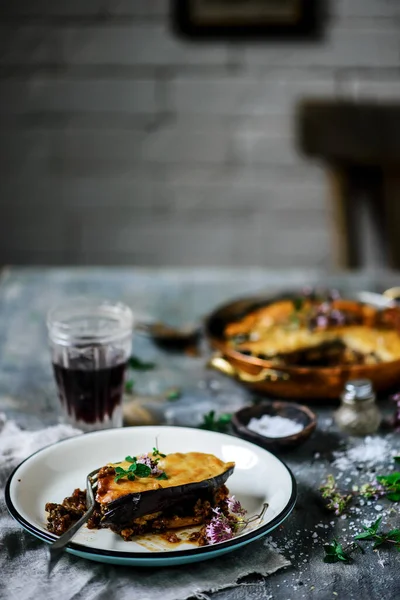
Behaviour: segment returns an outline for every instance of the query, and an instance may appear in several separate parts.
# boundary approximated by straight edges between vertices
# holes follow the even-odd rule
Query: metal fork
[[[94,490],[97,486],[97,482],[99,469],[96,469],[86,476],[86,503],[87,509],[83,516],[54,542],[47,546],[48,566],[48,577],[60,558],[64,549],[69,542],[76,534],[80,528],[84,525],[94,512],[95,502]]]

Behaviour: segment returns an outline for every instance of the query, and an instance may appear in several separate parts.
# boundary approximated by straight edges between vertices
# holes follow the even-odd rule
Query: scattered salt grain
[[[252,418],[247,425],[248,429],[263,436],[274,438],[286,437],[300,432],[303,428],[303,426],[295,421],[279,416],[264,415],[258,419]]]
[[[376,504],[374,508],[375,510],[379,512],[383,510],[383,506],[378,504]]]
[[[356,446],[345,451],[334,452],[335,459],[332,465],[342,471],[344,471],[358,464],[363,464],[366,466],[374,466],[386,461],[392,452],[391,446],[387,440],[376,437],[367,436],[363,442]]]

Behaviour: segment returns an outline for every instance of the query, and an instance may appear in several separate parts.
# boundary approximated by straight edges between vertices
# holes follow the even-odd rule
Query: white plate
[[[234,461],[236,465],[234,473],[228,480],[227,485],[231,494],[241,501],[249,516],[260,514],[264,502],[270,504],[263,519],[233,539],[210,546],[197,547],[192,544],[179,544],[178,549],[165,546],[157,536],[149,536],[147,540],[126,542],[108,529],[92,530],[83,527],[65,549],[72,554],[100,562],[148,566],[160,566],[189,563],[208,559],[240,547],[265,535],[280,524],[292,512],[296,499],[296,485],[293,475],[283,462],[267,451],[242,439],[227,435],[197,429],[178,427],[133,427],[102,431],[86,434],[54,444],[35,453],[18,466],[8,480],[6,488],[6,504],[11,515],[28,531],[44,541],[50,542],[57,538],[46,530],[46,514],[44,508],[47,502],[60,503],[78,487],[84,490],[87,473],[109,462],[119,461],[128,455],[136,455],[150,451],[155,445],[164,453],[197,451],[214,454],[225,462]]]

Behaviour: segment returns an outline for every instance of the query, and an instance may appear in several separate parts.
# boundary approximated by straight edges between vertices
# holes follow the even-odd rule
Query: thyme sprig
[[[400,502],[400,472],[394,472],[387,475],[378,475],[375,482],[367,483],[359,487],[354,486],[352,490],[339,490],[333,474],[328,475],[326,481],[321,485],[319,489],[323,498],[326,502],[326,508],[332,511],[338,516],[344,513],[349,507],[354,497],[359,497],[369,499],[383,497],[393,502]]]

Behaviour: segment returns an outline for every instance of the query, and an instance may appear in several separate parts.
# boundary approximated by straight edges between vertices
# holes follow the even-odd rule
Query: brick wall
[[[393,99],[400,98],[400,0],[330,0],[330,26],[322,43],[187,43],[173,37],[168,27],[168,0],[0,0],[0,262],[62,264],[204,265],[331,266],[331,218],[324,175],[320,167],[301,157],[296,151],[293,136],[293,111],[297,101],[306,96]]]

